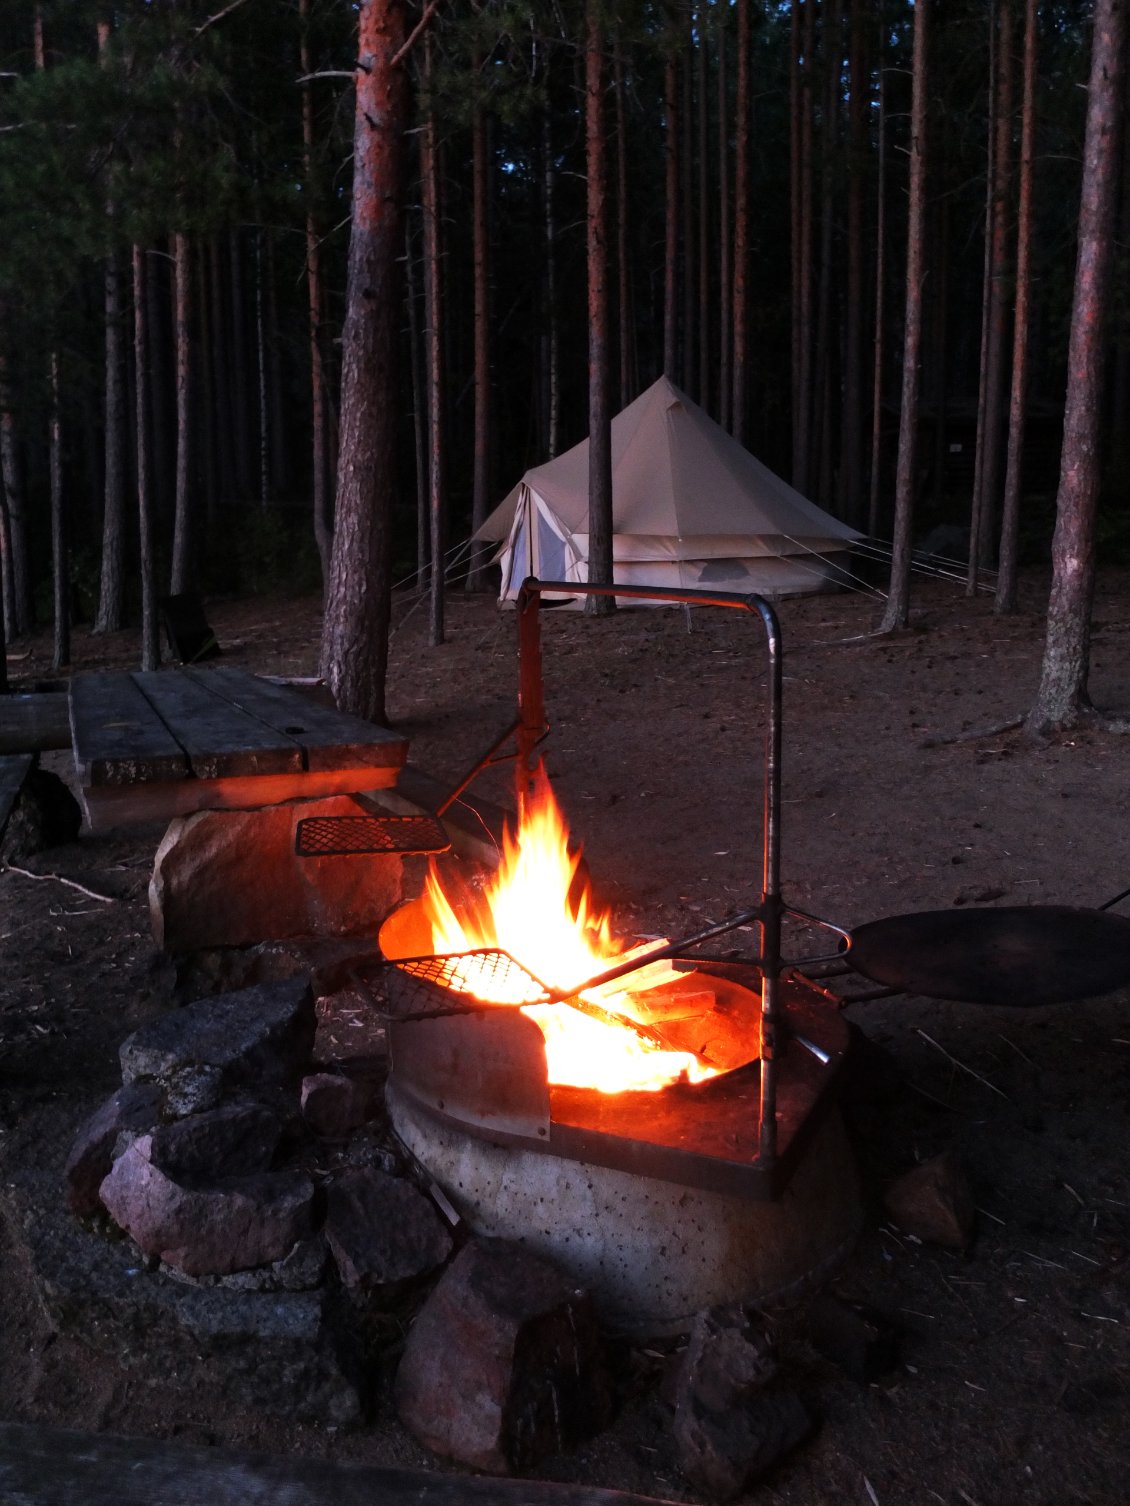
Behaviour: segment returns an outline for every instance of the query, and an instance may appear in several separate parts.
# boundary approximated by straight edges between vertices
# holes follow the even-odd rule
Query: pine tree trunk
[[[175,467],[175,456],[169,399],[175,388],[170,357],[171,299],[167,294],[164,257],[149,258],[147,254],[145,273],[149,421],[150,427],[149,458],[150,488],[155,517],[165,523],[171,521]]]
[[[265,240],[266,354],[270,449],[270,471],[272,496],[279,496],[286,486],[289,474],[287,432],[283,398],[281,364],[282,339],[278,302],[278,275],[275,233],[268,230],[262,232]]]
[[[227,357],[232,375],[232,433],[234,445],[236,479],[241,502],[247,502],[256,492],[252,459],[250,390],[247,327],[244,291],[244,266],[242,239],[239,229],[233,229],[228,234],[227,256],[231,314]]]
[[[545,251],[545,307],[544,324],[547,331],[545,364],[547,404],[546,423],[546,458],[557,456],[560,443],[559,333],[556,288],[557,284],[555,182],[556,177],[553,154],[551,115],[547,104],[543,117],[543,196]]]
[[[622,43],[618,38],[614,53],[614,89],[616,136],[617,192],[617,282],[619,325],[619,340],[620,408],[625,408],[636,394],[638,383],[638,372],[629,249],[629,184],[624,72]]]
[[[124,406],[124,340],[121,283],[116,253],[110,248],[106,258],[103,282],[104,331],[104,457],[103,506],[99,597],[93,631],[99,633],[121,630],[124,621],[125,463],[123,444]],[[97,23],[98,52],[102,66],[108,66],[110,29],[108,20],[103,16]],[[106,200],[107,226],[112,228],[116,212],[112,200]]]
[[[237,443],[230,374],[230,347],[219,242],[214,236],[208,246],[208,258],[210,293],[207,304],[212,358],[213,430],[217,471],[218,502],[230,504],[238,498],[238,478],[234,458]]]
[[[0,304],[0,473],[6,502],[7,543],[7,591],[5,596],[9,640],[31,632],[33,621],[28,552],[26,505],[23,468],[7,354],[2,345],[9,327],[8,310]]]
[[[864,290],[863,216],[868,96],[863,0],[850,0],[848,62],[849,67],[845,309],[844,314],[842,404],[840,446],[840,493],[843,518],[855,527],[862,523],[863,340]]]
[[[1038,50],[1038,0],[1025,0],[1017,237],[1011,383],[1001,530],[994,612],[1007,615],[1017,609],[1018,540],[1028,382],[1028,350],[1031,286],[1033,161]],[[1130,184],[1124,186],[1125,201],[1130,205]]]
[[[392,514],[397,485],[395,442],[398,378],[395,358],[399,325],[398,262],[402,244],[400,217],[403,135],[408,115],[408,90],[404,67],[394,61],[405,40],[405,0],[362,0],[359,12],[359,66],[356,78],[352,215],[343,350],[340,453],[337,516],[321,646],[321,671],[341,709],[384,723],[391,584]]]
[[[811,430],[813,407],[813,303],[814,185],[814,67],[816,40],[816,0],[802,0],[802,59],[800,69],[799,174],[799,239],[797,311],[798,327],[797,352],[797,396],[794,417],[794,486],[805,493],[809,490],[812,467]]]
[[[967,594],[971,595],[977,590],[979,570],[990,563],[992,538],[995,533],[1002,425],[1003,371],[1006,328],[1007,228],[1011,165],[1011,101],[1012,89],[1011,0],[997,0],[996,15],[992,18],[995,70],[990,127],[991,158],[986,213],[986,250],[982,350],[982,374],[978,413],[974,494],[971,520]]]
[[[173,236],[174,292],[174,338],[176,385],[176,450],[174,500],[174,527],[171,574],[171,589],[174,595],[190,592],[195,583],[194,495],[192,485],[193,408],[191,333],[191,294],[192,268],[188,237],[181,231]]]
[[[198,426],[200,461],[200,481],[202,492],[200,513],[206,521],[209,534],[216,524],[221,483],[215,389],[213,377],[214,360],[207,273],[208,258],[203,247],[199,245],[196,259],[196,304],[198,315],[196,323],[199,345],[198,380],[200,399],[198,406]]]
[[[436,117],[429,103],[420,140],[424,241],[424,269],[425,337],[428,426],[428,477],[430,558],[430,643],[434,648],[444,642],[444,611],[446,539],[444,456],[445,451],[443,299],[441,281],[441,222],[439,150]],[[432,69],[431,35],[425,37],[425,88],[430,88]]]
[[[698,297],[697,320],[699,341],[698,358],[698,403],[709,412],[712,393],[710,323],[710,210],[709,137],[710,111],[707,81],[707,51],[706,8],[700,4],[696,13],[697,51],[696,86],[697,91],[698,155]]]
[[[903,351],[903,371],[892,552],[888,600],[878,631],[886,632],[907,628],[909,621],[911,554],[911,531],[914,503],[916,437],[917,433],[924,273],[924,232],[927,83],[927,32],[930,0],[916,0],[913,27],[913,60],[905,320]]]
[[[1068,377],[1056,523],[1052,549],[1053,574],[1040,683],[1027,723],[1029,731],[1040,733],[1074,724],[1090,707],[1087,691],[1091,612],[1095,579],[1095,526],[1101,466],[1104,330],[1111,293],[1120,137],[1125,107],[1126,0],[1096,0],[1086,123],[1077,257],[1068,354]]]
[[[680,375],[678,368],[678,307],[677,303],[679,226],[679,115],[677,53],[673,24],[669,20],[667,27],[664,75],[665,230],[664,251],[663,348],[663,370],[668,379],[678,384]]]
[[[422,340],[417,283],[417,263],[412,231],[412,216],[409,212],[405,217],[405,294],[408,316],[409,359],[416,494],[416,577],[418,586],[423,589],[428,580],[429,557],[428,477],[428,431],[426,390],[422,369]]]
[[[145,251],[135,242],[132,251],[134,322],[136,473],[139,527],[139,561],[142,614],[141,633],[141,670],[157,669],[159,662],[159,650],[156,602],[156,547],[150,465],[151,432],[149,408],[150,395],[148,310]]]
[[[732,327],[730,432],[742,444],[746,440],[748,400],[748,354],[749,192],[750,80],[750,35],[749,0],[737,0],[737,70],[736,87],[732,282],[731,311]]]
[[[324,301],[318,221],[312,82],[309,76],[312,70],[308,31],[310,0],[299,0],[300,25],[300,66],[303,79],[302,108],[303,156],[306,200],[305,231],[307,295],[310,363],[312,428],[311,487],[313,532],[318,553],[324,594],[328,582],[332,539],[331,510],[331,472],[328,451],[326,386],[326,365],[323,353],[323,309]]]
[[[606,138],[603,114],[603,35],[600,17],[601,0],[585,0],[585,128],[587,191],[587,270],[589,330],[589,551],[588,578],[591,583],[606,585],[613,583],[613,520],[608,283],[607,278],[607,179]],[[615,608],[614,597],[587,597],[584,611],[591,616],[605,616]],[[669,151],[677,150],[677,142],[668,119]]]
[[[488,212],[489,196],[486,112],[478,105],[472,118],[472,212],[474,415],[472,490],[472,533],[481,526],[490,511],[492,413],[490,367],[490,254]],[[473,545],[466,586],[470,590],[485,590],[487,552],[482,545]],[[482,61],[477,55],[474,60],[475,72],[480,69]]]
[[[53,605],[53,668],[58,671],[70,664],[70,620],[69,557],[66,503],[63,480],[63,450],[60,406],[59,357],[55,350],[50,355],[49,477],[51,518]]]
[[[718,133],[718,214],[719,358],[717,419],[723,426],[730,427],[732,402],[731,342],[732,313],[731,235],[729,191],[729,105],[727,91],[727,51],[726,15],[725,11],[716,16],[718,56],[717,61]]]
[[[697,260],[694,142],[693,32],[684,37],[681,69],[683,106],[681,122],[682,147],[681,190],[682,203],[680,217],[683,250],[682,267],[682,387],[689,393],[693,393],[697,385],[697,341],[695,337],[695,303],[697,287]]]
[[[878,139],[875,277],[872,385],[872,401],[867,534],[874,540],[879,536],[882,480],[882,419],[883,367],[886,264],[886,99],[883,26],[881,22],[877,57],[878,67],[877,135]]]

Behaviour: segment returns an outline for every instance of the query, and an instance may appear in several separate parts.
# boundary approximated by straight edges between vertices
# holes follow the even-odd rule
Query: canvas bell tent
[[[824,590],[846,579],[847,549],[861,534],[826,513],[769,470],[668,380],[662,377],[612,420],[614,581],[618,583],[781,596]],[[477,531],[476,540],[496,542],[502,571],[500,602],[514,601],[525,577],[583,582],[588,578],[588,443],[587,439],[551,461],[530,470]]]

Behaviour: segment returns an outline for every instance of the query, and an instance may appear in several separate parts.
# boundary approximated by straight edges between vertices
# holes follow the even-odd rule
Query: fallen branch
[[[5,863],[1,866],[5,870],[33,880],[47,880],[54,881],[72,888],[93,899],[109,905],[117,902],[115,897],[107,896],[92,890],[77,882],[54,873],[38,874],[25,869],[11,863]]]
[[[1025,719],[1021,717],[1006,722],[947,736],[941,736],[926,738],[919,744],[919,748],[932,748],[978,740],[1022,727]]]
[[[959,1060],[950,1053],[935,1040],[919,1027],[915,1027],[916,1033],[934,1047],[955,1066],[962,1070],[980,1082],[992,1091],[1008,1101],[1008,1095],[987,1079]]]

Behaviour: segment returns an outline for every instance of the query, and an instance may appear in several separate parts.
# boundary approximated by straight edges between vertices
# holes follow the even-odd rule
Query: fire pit
[[[625,1329],[678,1332],[703,1307],[726,1301],[761,1302],[823,1277],[854,1243],[862,1219],[855,1175],[834,1102],[834,1085],[848,1045],[847,1029],[822,990],[781,963],[779,888],[780,648],[775,614],[761,598],[616,588],[616,593],[738,608],[762,617],[769,643],[762,891],[755,906],[687,938],[624,950],[586,895],[575,896],[578,863],[535,750],[544,733],[538,619],[541,594],[562,586],[530,581],[519,600],[518,836],[507,841],[498,877],[484,897],[445,893],[432,870],[425,895],[389,917],[379,936],[387,966],[374,981],[390,1023],[389,1113],[394,1128],[415,1159],[475,1232],[519,1239],[554,1259],[592,1290],[606,1317]],[[740,963],[688,959],[689,948],[751,924],[759,933],[758,957]]]

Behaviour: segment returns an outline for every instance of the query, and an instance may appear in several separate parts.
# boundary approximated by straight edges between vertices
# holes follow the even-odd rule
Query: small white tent
[[[847,547],[861,535],[822,510],[769,470],[668,380],[662,377],[612,420],[614,580],[618,583],[784,596],[827,589],[843,576]],[[501,602],[515,599],[525,577],[583,582],[588,579],[588,439],[554,459],[529,471],[474,535],[502,545],[496,557],[502,568]]]

